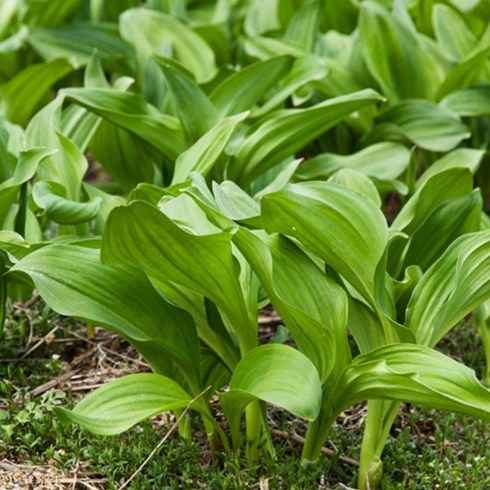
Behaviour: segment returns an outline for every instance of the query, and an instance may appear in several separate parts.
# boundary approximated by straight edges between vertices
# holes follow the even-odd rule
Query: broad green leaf
[[[64,424],[75,423],[93,433],[103,435],[112,435],[121,433],[147,418],[160,413],[172,410],[184,409],[190,405],[192,400],[189,394],[180,386],[171,379],[157,374],[147,373],[137,373],[128,375],[108,383],[88,395],[71,410],[55,406],[54,411]]]
[[[117,182],[125,192],[129,192],[140,183],[145,182],[153,182],[156,173],[153,159],[148,144],[139,137],[106,121],[102,121],[90,142],[89,148],[94,157]]]
[[[53,27],[65,22],[76,12],[79,7],[79,0],[50,0],[46,1],[40,0],[42,1],[30,1],[24,17],[23,19],[26,24],[40,26]]]
[[[67,59],[76,66],[82,66],[88,63],[95,49],[103,62],[104,66],[119,71],[127,69],[126,57],[131,51],[131,46],[122,40],[115,25],[80,22],[75,22],[52,29],[31,29],[28,40],[33,49],[44,59],[49,61],[61,58]]]
[[[292,60],[291,56],[278,56],[247,66],[226,78],[210,95],[210,99],[216,108],[221,117],[237,114],[250,109],[279,81],[282,79],[291,68]]]
[[[381,399],[407,402],[431,408],[462,413],[490,421],[490,392],[478,382],[473,370],[433,349],[420,345],[403,343],[384,346],[359,356],[345,370],[337,386],[339,392],[335,393],[335,413],[339,413],[348,407],[367,399]]]
[[[214,107],[206,95],[192,78],[192,75],[181,70],[176,63],[172,63],[164,58],[160,57],[155,57],[157,63],[164,75],[173,99],[173,107],[189,140],[194,141],[198,140],[201,136],[212,128],[217,121],[217,115]]]
[[[33,148],[21,152],[14,172],[12,176],[0,184],[0,223],[3,223],[9,212],[12,205],[16,200],[22,185],[26,183],[34,177],[40,163],[56,151],[52,149],[42,148]]]
[[[267,98],[261,106],[253,111],[253,117],[261,117],[285,101],[288,97],[292,95],[300,88],[311,82],[318,82],[324,80],[327,76],[328,72],[326,59],[317,56],[302,56],[295,59],[290,71],[281,80],[277,90]],[[356,91],[360,87],[356,87],[352,92]]]
[[[379,94],[371,90],[366,90],[356,93],[331,99],[306,109],[292,109],[273,112],[267,117],[259,121],[250,128],[250,134],[239,147],[230,165],[229,176],[242,184],[247,184],[272,167],[302,148],[355,111],[382,100]]]
[[[162,54],[161,50],[164,45],[170,44],[174,50],[177,61],[194,74],[198,82],[205,82],[214,76],[216,69],[213,51],[202,38],[176,19],[161,12],[140,8],[127,10],[120,16],[120,30],[123,38],[135,45],[136,49],[147,55],[154,54]]]
[[[162,212],[148,204],[141,202],[135,202],[126,208],[114,209],[107,222],[103,239],[102,256],[105,262],[115,264],[124,264],[141,267],[149,276],[182,285],[211,299],[228,317],[242,342],[241,348],[249,349],[256,344],[256,325],[251,313],[247,312],[238,278],[238,266],[232,253],[230,233],[198,235],[183,230]]]
[[[368,198],[381,208],[382,204],[381,197],[373,181],[363,174],[348,168],[337,170],[328,180],[329,182],[341,185],[350,189]]]
[[[90,3],[90,16],[92,20],[99,22],[104,21],[117,22],[120,14],[121,14],[126,10],[130,8],[139,6],[140,2],[139,0],[118,0],[118,2],[114,2],[110,0],[92,0]]]
[[[297,238],[309,251],[313,252],[347,280],[372,304],[374,299],[376,270],[387,246],[387,226],[384,216],[376,205],[369,199],[340,185],[323,182],[310,182],[289,185],[284,190],[264,196],[262,200],[262,215],[265,228],[267,232],[277,232]]]
[[[479,231],[480,227],[480,216],[483,203],[480,192],[476,189],[474,192],[445,201],[428,213],[423,222],[414,232],[409,241],[404,256],[404,263],[402,270],[411,265],[418,265],[424,270],[443,254],[447,248],[455,239],[464,234]]]
[[[451,245],[441,257],[424,275],[416,287],[407,308],[407,318],[406,325],[415,332],[419,343],[432,346],[436,344],[453,326],[479,305],[490,298],[490,279],[487,273],[490,262],[490,230],[463,235]]]
[[[487,85],[482,85],[480,86],[475,86],[455,91],[445,97],[440,103],[441,107],[448,109],[458,114],[463,117],[472,117],[490,114],[490,87]]]
[[[121,196],[108,193],[96,186],[84,182],[82,187],[84,192],[88,197],[89,201],[100,200],[100,206],[99,211],[93,223],[93,233],[101,237],[104,225],[107,218],[111,211],[116,207],[125,205],[127,202],[125,198]]]
[[[477,39],[465,22],[462,15],[445,4],[439,3],[434,5],[433,10],[433,22],[436,39],[440,45],[446,57],[452,62],[457,63],[461,61],[476,47]]]
[[[175,160],[187,147],[181,127],[175,118],[162,114],[153,107],[146,103],[140,95],[123,92],[111,89],[65,89],[61,92],[65,97],[84,107],[117,126],[139,137],[150,144],[164,155]]]
[[[228,417],[231,432],[235,443],[239,440],[240,415],[247,405],[254,400],[258,399],[282,408],[301,418],[312,421],[316,418],[320,410],[322,391],[320,379],[314,365],[300,352],[288,346],[277,344],[268,344],[257,347],[244,356],[236,367],[231,379],[229,391],[220,395],[221,403]]]
[[[306,52],[311,53],[314,49],[318,33],[321,16],[322,4],[314,1],[301,5],[295,12],[289,23],[284,36],[285,40],[295,43],[302,48]]]
[[[93,200],[85,203],[67,199],[67,195],[65,187],[56,182],[50,181],[39,181],[33,186],[32,195],[34,201],[43,211],[47,218],[57,223],[62,224],[71,225],[83,223],[95,218],[99,211],[101,202],[99,198]]]
[[[427,100],[415,99],[401,102],[393,106],[384,113],[379,119],[380,123],[388,122],[396,125],[397,129],[406,137],[416,145],[424,149],[439,152],[445,152],[451,150],[463,140],[468,138],[470,134],[469,130],[455,113],[442,108]]]
[[[27,241],[19,234],[13,231],[1,230],[0,233],[0,249],[5,251],[15,258],[19,259],[29,253],[31,247]]]
[[[4,0],[0,5],[0,39],[3,39],[7,33],[20,7],[21,6],[17,0]]]
[[[459,167],[450,167],[446,170],[441,169],[441,172],[435,173],[424,181],[415,193],[401,210],[395,219],[391,226],[391,230],[398,230],[410,234],[423,222],[433,209],[452,198],[464,195],[472,191],[473,185],[473,179],[469,170],[463,166]]]
[[[168,368],[167,355],[174,361],[193,384],[197,384],[199,379],[199,346],[194,325],[189,315],[164,299],[154,288],[142,272],[130,267],[111,267],[101,264],[98,250],[70,245],[50,245],[30,254],[20,261],[12,268],[10,272],[22,272],[29,275],[42,297],[52,309],[63,315],[69,315],[102,325],[121,334],[138,349],[156,372],[166,372]]]
[[[370,308],[363,302],[349,296],[348,313],[348,328],[354,339],[361,353],[366,353],[382,345],[386,345],[386,340],[384,336],[382,327],[378,318],[371,308]]]
[[[267,0],[263,1],[257,0],[252,0],[252,1],[247,9],[244,24],[244,30],[247,36],[252,37],[271,31],[276,31],[282,28],[280,14],[281,16],[280,0]],[[283,11],[283,16],[287,14]]]
[[[490,55],[490,46],[486,46],[471,54],[448,73],[439,87],[437,91],[436,98],[439,101],[447,95],[459,89],[463,89],[472,84],[478,77],[487,62]]]
[[[224,215],[234,221],[246,221],[254,218],[258,218],[260,214],[260,204],[256,201],[232,181],[225,181],[220,184],[213,182],[212,189],[217,206]]]
[[[37,178],[40,180],[49,180],[54,181],[62,185],[66,190],[66,197],[73,199],[78,200],[80,196],[81,182],[88,168],[88,163],[82,151],[71,141],[60,133],[56,133],[56,143],[55,147],[59,149],[58,153],[42,162],[38,169]]]
[[[208,131],[188,149],[179,155],[175,163],[175,168],[172,181],[172,185],[181,182],[187,179],[192,172],[198,172],[205,177],[221,157],[235,130],[241,121],[247,117],[249,113],[243,113],[233,116],[224,118]]]
[[[302,159],[296,159],[284,166],[284,168],[280,170],[272,180],[268,182],[266,186],[256,193],[254,197],[257,199],[259,199],[265,195],[271,193],[278,191],[285,187],[289,183],[291,182],[293,178],[298,167],[302,161]]]
[[[409,98],[432,98],[438,85],[438,71],[434,69],[433,63],[414,32],[384,8],[372,1],[363,1],[361,5],[359,23],[361,47],[364,59],[371,74],[380,85],[384,94],[393,101]]]
[[[300,351],[307,356],[317,369],[323,384],[333,371],[340,369],[349,362],[349,351],[346,343],[347,297],[342,288],[331,280],[293,242],[279,235],[268,236],[258,232],[254,234],[241,227],[234,237],[234,242],[253,268],[274,307],[291,333]]]
[[[60,128],[61,133],[69,139],[83,152],[85,152],[89,143],[96,132],[101,122],[101,118],[82,107],[72,105],[63,110],[61,115]]]
[[[23,125],[27,123],[29,118],[42,102],[52,85],[74,70],[73,66],[67,61],[62,59],[58,59],[49,62],[30,65],[6,83],[0,86],[0,109],[7,119],[15,123]]]
[[[485,154],[484,150],[473,149],[469,148],[459,148],[443,156],[435,162],[431,164],[417,180],[416,187],[419,188],[423,186],[429,179],[435,175],[443,172],[452,168],[468,168],[473,175],[475,174],[479,167]]]
[[[463,12],[470,12],[476,8],[479,3],[482,1],[478,0],[450,0],[450,3],[459,10]]]
[[[384,142],[369,146],[358,152],[347,155],[343,155],[331,153],[322,153],[311,158],[303,162],[299,167],[295,176],[302,180],[323,179],[343,168],[352,169],[365,175],[380,180],[391,180],[400,176],[408,167],[410,159],[410,151],[404,146],[396,143],[388,142]]]

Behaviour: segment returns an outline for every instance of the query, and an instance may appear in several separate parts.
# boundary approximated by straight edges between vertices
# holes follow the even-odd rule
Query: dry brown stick
[[[72,490],[76,490],[76,488],[78,480],[78,473],[80,465],[80,461],[81,460],[77,459],[73,475]]]
[[[19,358],[18,361],[22,361],[23,360],[29,355],[33,352],[41,345],[61,327],[57,326],[56,326],[52,329],[43,337],[32,347]]]
[[[126,488],[135,477],[139,474],[158,451],[168,439],[170,436],[176,429],[181,421],[186,415],[189,410],[195,401],[196,401],[206,393],[211,388],[209,387],[202,392],[189,402],[181,414],[176,420],[175,422],[167,433],[162,439],[138,468],[124,484],[117,489],[122,490]]]
[[[59,384],[64,382],[71,378],[75,373],[75,371],[70,371],[63,374],[54,379],[51,380],[43,384],[38,386],[30,391],[31,396],[37,396],[53,388]]]
[[[124,360],[132,362],[146,368],[149,366],[147,364],[137,359],[130,358],[130,357],[112,350],[107,348],[102,347],[105,351],[110,353]],[[98,347],[99,343],[91,340],[65,328],[66,327],[59,327],[64,331],[68,332],[75,337],[92,345]]]
[[[295,433],[291,434],[287,432],[275,429],[271,429],[271,434],[277,437],[287,440],[293,441],[303,445],[305,442],[304,438]],[[346,463],[358,467],[360,463],[356,460],[347,456],[339,455],[339,460]],[[335,455],[335,451],[322,446],[321,453],[330,456]]]

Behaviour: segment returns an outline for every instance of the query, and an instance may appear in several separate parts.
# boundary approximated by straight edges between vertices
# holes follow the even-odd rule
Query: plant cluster
[[[242,448],[241,419],[245,411],[246,453],[250,465],[274,453],[265,407],[271,403],[309,422],[302,457],[303,465],[314,465],[337,414],[363,400],[369,400],[359,471],[359,489],[374,488],[382,479],[382,451],[401,401],[490,420],[490,393],[469,368],[437,351],[436,345],[459,322],[474,310],[485,350],[490,359],[490,222],[483,207],[488,191],[486,153],[490,137],[490,52],[489,1],[371,0],[335,3],[312,0],[121,1],[6,1],[0,7],[0,111],[0,232],[1,298],[28,298],[34,286],[52,310],[116,330],[142,354],[153,372],[129,375],[97,389],[70,411],[57,406],[57,416],[99,434],[116,434],[161,411],[198,412],[212,448],[232,452]],[[257,312],[269,302],[277,310],[293,342],[259,345]],[[209,401],[216,393],[228,423],[228,431],[217,422]],[[399,207],[388,222],[382,208],[388,197]],[[191,438],[187,416],[180,423],[181,436]],[[87,178],[95,172],[107,177],[108,182]],[[357,347],[354,353],[347,336],[351,335]]]

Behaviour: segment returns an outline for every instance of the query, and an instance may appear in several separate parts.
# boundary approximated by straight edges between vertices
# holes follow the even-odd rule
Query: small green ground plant
[[[71,483],[78,470],[78,478],[97,488],[115,489],[128,480],[171,428],[146,421],[121,435],[109,438],[62,426],[53,414],[53,408],[57,406],[73,407],[72,395],[55,389],[38,396],[31,393],[33,389],[62,375],[62,362],[68,362],[73,353],[83,353],[87,343],[77,339],[77,350],[70,341],[73,326],[50,312],[48,324],[36,323],[38,308],[26,312],[33,320],[33,336],[42,337],[58,326],[57,338],[64,341],[42,345],[22,360],[29,347],[20,347],[28,339],[21,330],[8,330],[13,334],[5,339],[1,348],[2,359],[18,359],[16,364],[0,363],[2,378],[11,382],[2,384],[0,399],[2,423],[0,430],[0,457],[7,455],[11,464],[22,463],[31,465],[29,472],[35,472],[36,466],[52,465],[59,470],[61,479]],[[191,443],[173,434],[134,479],[130,488],[174,488],[184,484],[197,488],[239,488],[259,486],[261,480],[272,488],[343,488],[355,485],[356,467],[337,458],[342,454],[358,459],[361,443],[364,408],[358,407],[351,412],[347,413],[334,424],[330,437],[336,449],[333,455],[321,457],[315,467],[301,468],[299,460],[302,445],[289,439],[279,439],[274,435],[277,457],[275,461],[266,461],[247,469],[244,461],[224,457],[221,452],[214,460],[209,453],[204,434],[199,436],[198,419],[190,421],[198,434]],[[485,488],[488,484],[487,464],[489,443],[485,424],[467,417],[446,414],[436,411],[404,407],[387,443],[385,451],[385,471],[380,487],[386,489],[433,488],[438,485],[448,488],[470,487]],[[441,347],[446,353],[456,357],[481,373],[484,361],[478,337],[470,326],[461,323],[448,335]],[[275,410],[269,415],[274,428],[282,434],[301,432],[301,422]],[[93,376],[88,369],[86,376]],[[466,341],[462,344],[462,333]]]

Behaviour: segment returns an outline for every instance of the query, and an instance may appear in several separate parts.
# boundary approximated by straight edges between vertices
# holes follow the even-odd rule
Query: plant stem
[[[477,321],[478,328],[483,346],[485,356],[486,364],[482,377],[482,381],[486,386],[490,386],[490,328],[488,324],[487,326],[486,318],[480,325]]]
[[[249,465],[258,461],[259,457],[259,449],[261,445],[262,424],[262,420],[260,406],[260,402],[256,400],[250,403],[246,408],[246,426],[247,448],[247,461]]]
[[[322,412],[315,421],[309,423],[307,429],[301,459],[304,465],[315,462],[318,458],[321,452],[324,443],[327,437],[336,416],[330,412],[328,416]]]
[[[381,481],[383,468],[381,457],[391,426],[400,406],[399,402],[376,400],[370,400],[368,403],[368,412],[362,442],[358,483],[358,490],[370,490],[378,487]]]

